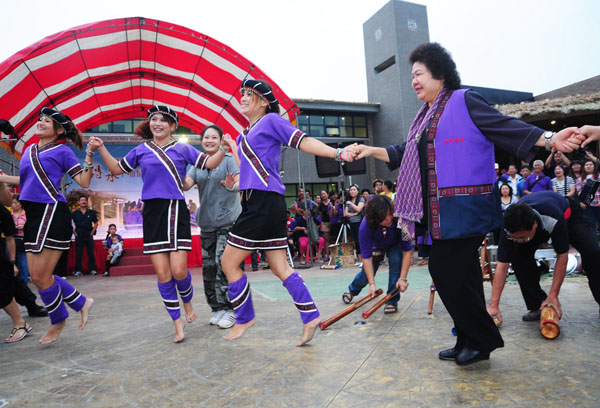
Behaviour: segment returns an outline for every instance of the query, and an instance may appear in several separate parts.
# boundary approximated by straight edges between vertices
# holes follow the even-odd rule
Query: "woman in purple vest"
[[[70,175],[81,187],[88,188],[92,174],[94,146],[88,145],[83,168],[72,150],[60,141],[71,140],[78,148],[83,149],[83,137],[68,116],[49,108],[42,108],[36,131],[40,141],[28,147],[23,154],[19,168],[19,176],[0,176],[0,181],[21,186],[20,201],[28,216],[24,228],[24,243],[30,275],[48,311],[51,325],[39,342],[43,344],[51,343],[57,340],[65,324],[68,313],[63,301],[81,314],[80,330],[84,328],[88,320],[89,312],[93,305],[93,299],[85,297],[75,289],[64,279],[52,273],[63,252],[70,249],[72,232],[71,215],[65,199],[60,189],[61,179],[66,174]]]
[[[311,340],[320,320],[319,313],[307,288],[299,274],[293,271],[287,262],[286,204],[284,197],[285,186],[281,182],[279,170],[281,145],[286,145],[314,155],[337,159],[352,160],[355,146],[346,147],[347,151],[332,148],[315,139],[308,137],[279,115],[279,104],[268,82],[248,79],[241,84],[241,111],[249,120],[250,124],[238,138],[238,149],[240,153],[240,178],[239,189],[242,193],[242,212],[229,235],[228,242],[222,258],[222,266],[229,282],[229,294],[236,313],[236,324],[225,339],[240,338],[255,320],[250,290],[247,278],[238,265],[255,249],[265,250],[271,270],[283,283],[293,299],[304,324],[303,334],[299,346]]]
[[[137,167],[141,167],[143,184],[141,197],[144,202],[142,213],[143,227],[144,254],[149,254],[157,275],[159,292],[175,327],[174,343],[178,343],[184,340],[184,323],[180,317],[179,294],[183,302],[187,323],[193,322],[196,317],[191,302],[193,291],[191,276],[187,268],[187,251],[191,250],[191,238],[190,217],[183,191],[183,180],[186,174],[187,164],[201,168],[215,168],[229,149],[223,145],[217,153],[210,157],[187,144],[177,142],[172,136],[178,124],[178,114],[167,106],[157,105],[148,109],[148,120],[142,122],[135,130],[135,134],[146,140],[118,161],[108,152],[101,139],[92,136],[89,142],[97,147],[107,167],[115,176],[131,172]],[[230,138],[223,138],[223,143],[229,142],[235,144]]]
[[[487,233],[501,225],[502,220],[494,166],[494,144],[524,160],[531,161],[537,146],[569,152],[576,148],[584,137],[575,133],[575,128],[569,128],[555,134],[501,114],[490,106],[479,94],[467,89],[461,89],[459,76],[454,62],[448,52],[437,43],[425,43],[414,49],[409,58],[412,65],[413,87],[419,99],[424,102],[411,125],[405,148],[395,145],[385,148],[359,146],[361,152],[357,158],[374,157],[386,162],[391,170],[400,167],[395,212],[406,240],[414,240],[415,223],[424,226],[433,239],[429,260],[429,270],[438,292],[456,327],[457,341],[454,347],[439,353],[439,359],[456,361],[461,366],[489,358],[490,351],[503,346],[503,340],[486,307],[477,250]]]

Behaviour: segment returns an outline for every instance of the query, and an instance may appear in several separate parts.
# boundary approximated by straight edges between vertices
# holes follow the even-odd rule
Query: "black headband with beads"
[[[160,105],[156,105],[148,109],[148,113],[147,114],[149,119],[154,115],[159,113],[170,117],[174,120],[176,125],[178,125],[178,116],[176,112],[169,107],[168,106]]]
[[[240,87],[240,91],[245,89],[250,91],[270,104],[273,104],[278,102],[272,91],[268,89],[266,85],[263,82],[251,79],[247,79],[242,82]]]
[[[69,133],[71,129],[71,121],[69,117],[57,111],[50,108],[45,107],[40,110],[40,116],[45,116],[50,118],[60,126],[65,132],[65,133]]]

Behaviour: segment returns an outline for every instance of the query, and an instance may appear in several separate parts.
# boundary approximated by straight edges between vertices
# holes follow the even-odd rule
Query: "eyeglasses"
[[[512,236],[511,235],[506,229],[504,229],[507,239],[514,242],[519,243],[526,243],[530,242],[535,235],[535,228],[533,228],[530,233],[528,237],[524,238],[516,238]]]

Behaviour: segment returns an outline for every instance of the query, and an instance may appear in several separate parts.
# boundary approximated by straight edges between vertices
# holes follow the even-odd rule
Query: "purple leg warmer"
[[[247,280],[247,276],[243,274],[242,278],[235,282],[229,282],[228,287],[229,295],[233,307],[236,313],[236,323],[243,324],[251,321],[255,316],[252,302],[252,298],[249,284]]]
[[[159,291],[163,301],[166,309],[169,314],[174,321],[180,318],[180,309],[179,302],[177,294],[176,286],[173,280],[165,283],[157,282]]]
[[[53,284],[47,290],[39,290],[39,294],[47,309],[50,319],[51,324],[56,324],[66,320],[69,314],[64,304],[61,292],[61,288],[57,280],[55,279]]]
[[[178,292],[182,299],[183,303],[188,303],[192,300],[193,294],[193,290],[191,274],[188,269],[186,278],[182,280],[173,279],[176,285]]]
[[[60,286],[63,299],[72,309],[78,312],[82,309],[86,301],[86,297],[79,292],[72,286],[63,278],[58,276],[54,276],[55,280]]]
[[[296,272],[295,272],[287,278],[283,283],[293,299],[296,306],[300,313],[301,318],[304,324],[306,324],[320,316],[320,314],[305,284],[300,275]]]

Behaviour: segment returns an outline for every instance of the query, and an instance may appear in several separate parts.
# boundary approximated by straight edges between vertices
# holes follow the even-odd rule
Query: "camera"
[[[9,135],[13,134],[14,130],[13,126],[11,125],[9,121],[4,119],[0,119],[0,130],[1,132],[7,134],[5,135]]]

